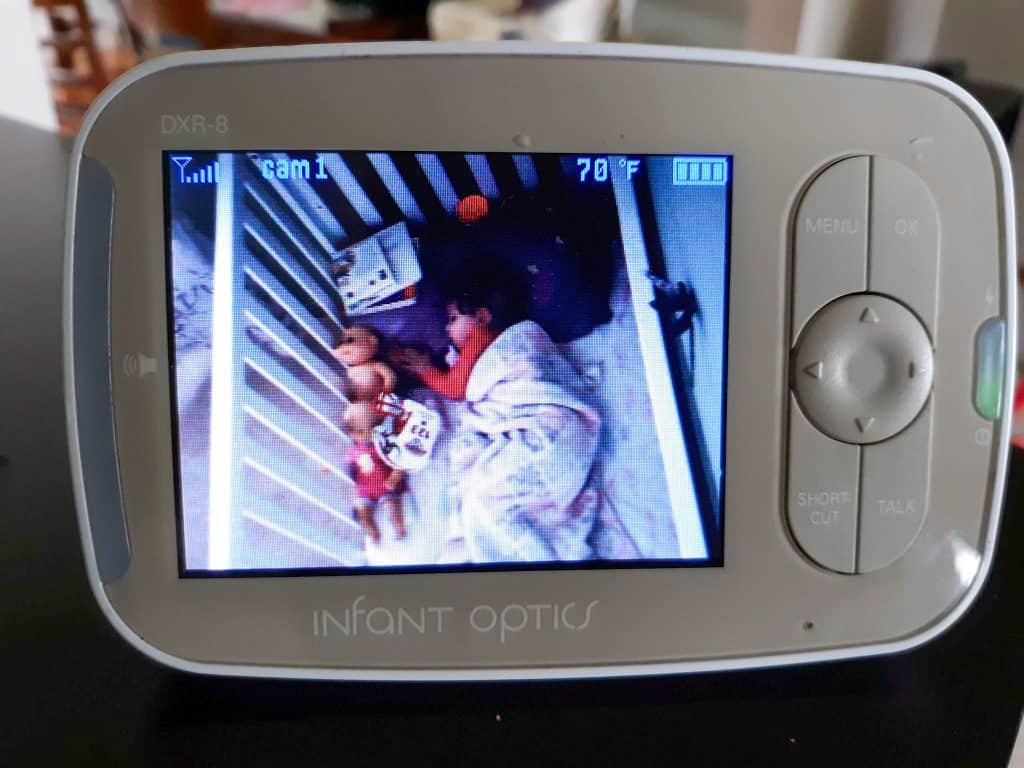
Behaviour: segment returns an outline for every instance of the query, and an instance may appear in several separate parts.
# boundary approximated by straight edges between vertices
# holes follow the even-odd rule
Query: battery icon
[[[728,180],[728,159],[724,157],[692,156],[679,156],[673,158],[673,184],[679,186],[721,186],[726,184]]]

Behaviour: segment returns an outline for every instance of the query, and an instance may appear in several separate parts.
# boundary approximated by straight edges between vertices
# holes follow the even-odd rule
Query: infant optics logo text
[[[493,636],[504,644],[520,633],[581,632],[589,627],[599,601],[556,603],[512,603],[501,605],[480,604],[470,609],[464,618],[454,606],[422,606],[414,608],[394,608],[367,605],[366,595],[360,595],[341,611],[322,609],[312,611],[314,637],[342,639],[368,635],[375,636],[419,636],[449,632],[461,621],[473,632]]]

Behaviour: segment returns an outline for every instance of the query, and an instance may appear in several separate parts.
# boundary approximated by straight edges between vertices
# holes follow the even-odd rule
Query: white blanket
[[[504,331],[479,358],[469,378],[457,438],[451,446],[453,521],[445,559],[478,562],[585,560],[593,555],[588,541],[601,503],[598,482],[592,471],[601,429],[600,415],[578,395],[579,377],[542,328],[532,321],[521,322]]]

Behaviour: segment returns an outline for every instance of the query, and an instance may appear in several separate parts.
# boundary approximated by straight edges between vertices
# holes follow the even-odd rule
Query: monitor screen
[[[720,154],[634,155],[329,151],[166,152],[164,156],[169,332],[181,576],[700,566],[723,564],[723,479],[731,158]]]

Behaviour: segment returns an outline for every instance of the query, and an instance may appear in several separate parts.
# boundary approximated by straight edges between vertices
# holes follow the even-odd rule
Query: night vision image
[[[705,155],[626,156],[325,151],[165,153],[169,300],[182,575],[721,565],[730,157]]]

